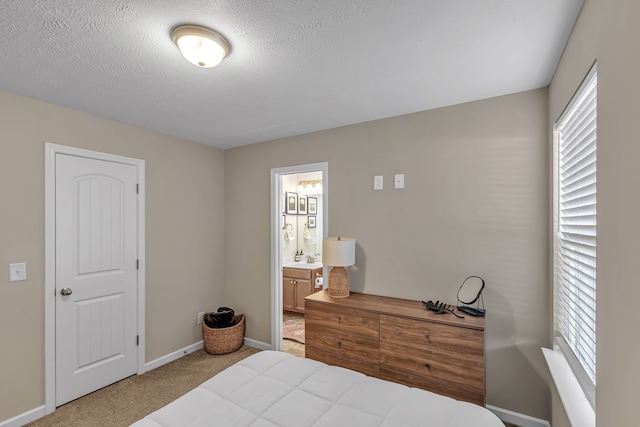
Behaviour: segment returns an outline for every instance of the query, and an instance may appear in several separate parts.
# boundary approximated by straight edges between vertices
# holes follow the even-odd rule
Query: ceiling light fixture
[[[183,25],[175,28],[172,32],[172,38],[174,42],[178,47],[185,58],[190,62],[197,66],[204,68],[209,68],[217,66],[229,53],[230,49],[228,42],[221,35],[210,29],[193,25]]]

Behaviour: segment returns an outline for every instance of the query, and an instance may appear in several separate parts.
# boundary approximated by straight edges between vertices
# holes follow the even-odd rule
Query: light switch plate
[[[26,263],[13,263],[9,265],[10,278],[9,279],[10,282],[19,281],[26,281]]]
[[[395,174],[395,180],[394,178],[395,188],[398,189],[403,189],[404,187],[404,174]]]
[[[383,176],[374,176],[374,190],[382,190],[383,188]]]

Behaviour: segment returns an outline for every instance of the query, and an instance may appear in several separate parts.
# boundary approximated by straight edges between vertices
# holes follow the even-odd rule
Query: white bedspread
[[[366,376],[357,372],[290,355],[282,352],[262,351],[251,356],[226,369],[190,392],[132,425],[136,427],[196,427],[213,426],[236,427],[248,426],[259,427],[325,427],[353,427],[358,426],[395,427],[406,426],[437,427],[469,426],[482,427],[504,427],[503,423],[492,413],[485,408],[425,391]]]

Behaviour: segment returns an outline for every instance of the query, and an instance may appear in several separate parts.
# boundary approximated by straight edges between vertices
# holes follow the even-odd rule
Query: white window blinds
[[[556,327],[561,347],[566,344],[584,370],[578,378],[586,374],[593,388],[596,380],[596,239],[596,181],[597,105],[597,72],[594,66],[556,125],[558,149],[557,204],[557,236],[555,249],[557,258],[556,282]]]

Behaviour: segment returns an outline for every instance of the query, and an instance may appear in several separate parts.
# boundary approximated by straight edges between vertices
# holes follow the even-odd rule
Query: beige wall
[[[637,0],[586,0],[585,4],[550,87],[550,122],[555,121],[596,58],[598,62],[598,177],[597,354],[596,419],[597,426],[624,426],[637,425],[637,407],[640,396],[638,385],[640,381],[640,341],[638,337],[638,310],[628,308],[631,303],[640,300],[640,287],[638,283],[638,262],[640,235],[639,211],[640,149],[638,126],[640,115],[640,56],[638,52],[640,4]],[[554,405],[554,412],[562,410],[558,405]]]
[[[228,301],[248,315],[247,336],[270,343],[270,168],[328,161],[329,235],[343,235],[357,238],[356,269],[351,271],[351,290],[405,298],[442,300],[455,303],[458,286],[468,275],[479,275],[486,280],[488,404],[549,420],[551,401],[540,347],[548,344],[549,319],[548,254],[548,149],[547,90],[538,90],[233,149],[225,151],[225,259]],[[405,173],[405,190],[393,190],[394,173]],[[384,175],[384,191],[373,191],[373,175]]]
[[[0,262],[0,340],[3,346],[0,361],[0,422],[44,404],[44,143],[49,142],[138,158],[146,160],[146,339],[146,360],[150,361],[201,340],[201,333],[196,324],[196,312],[214,309],[223,303],[221,282],[224,276],[222,261],[224,216],[223,206],[224,176],[223,151],[18,96],[0,92]],[[27,262],[27,282],[8,282],[8,263]]]

